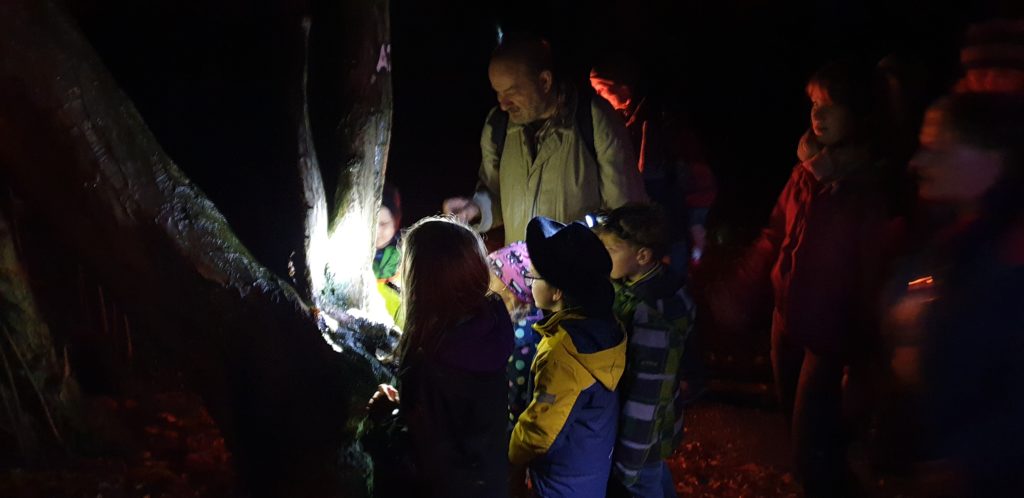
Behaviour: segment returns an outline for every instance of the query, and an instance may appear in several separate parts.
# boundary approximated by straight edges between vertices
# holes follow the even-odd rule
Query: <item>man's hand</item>
[[[469,198],[463,197],[454,197],[444,200],[442,208],[443,214],[451,215],[463,222],[469,224],[480,218],[481,213],[479,206]]]
[[[368,402],[367,407],[368,415],[371,420],[381,421],[393,413],[399,406],[399,392],[393,386],[386,384],[380,384],[377,390]]]

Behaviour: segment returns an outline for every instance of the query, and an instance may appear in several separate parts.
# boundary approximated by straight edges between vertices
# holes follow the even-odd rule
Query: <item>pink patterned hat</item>
[[[530,260],[525,242],[519,241],[497,250],[488,255],[491,270],[506,286],[515,296],[522,303],[532,304],[533,300],[530,286],[526,283],[525,276],[528,272],[530,265]]]

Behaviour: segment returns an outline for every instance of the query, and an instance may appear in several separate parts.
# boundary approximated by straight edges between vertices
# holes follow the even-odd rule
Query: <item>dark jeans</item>
[[[853,495],[853,483],[846,459],[848,436],[843,420],[843,377],[848,361],[839,355],[817,354],[791,341],[781,331],[772,330],[772,361],[778,397],[791,431],[791,438],[797,472],[803,483],[807,497],[840,497]]]

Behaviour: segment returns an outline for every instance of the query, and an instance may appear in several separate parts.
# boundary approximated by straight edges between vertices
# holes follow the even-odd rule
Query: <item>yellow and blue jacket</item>
[[[584,318],[577,309],[568,309],[549,316],[533,326],[542,336],[531,370],[535,380],[534,398],[520,417],[512,433],[509,449],[509,461],[515,465],[529,464],[534,485],[541,496],[604,496],[611,465],[611,455],[615,444],[620,407],[616,388],[626,366],[626,338],[621,326],[612,319]]]

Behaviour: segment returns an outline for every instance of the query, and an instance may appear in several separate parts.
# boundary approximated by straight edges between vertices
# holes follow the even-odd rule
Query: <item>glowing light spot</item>
[[[341,312],[348,308],[357,306],[373,321],[390,325],[394,323],[393,317],[387,312],[383,299],[377,290],[376,281],[371,268],[374,248],[373,217],[376,211],[370,211],[357,201],[349,203],[332,231],[328,229],[327,207],[323,194],[319,193],[313,203],[310,226],[310,239],[307,249],[307,260],[310,270],[310,281],[314,305],[324,311]],[[338,323],[327,322],[328,328],[337,329]],[[323,313],[326,322],[329,313]]]
[[[934,278],[931,276],[925,276],[908,282],[908,290],[916,290],[928,288],[932,287],[934,284]]]

